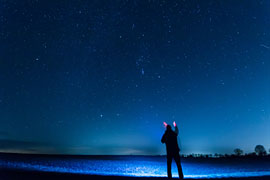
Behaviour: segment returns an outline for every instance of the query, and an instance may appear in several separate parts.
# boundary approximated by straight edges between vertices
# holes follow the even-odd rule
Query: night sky
[[[233,148],[240,148],[250,153],[258,143],[270,149],[270,1],[247,1],[241,0],[205,1],[169,1],[140,0],[136,1],[68,0],[64,1],[48,0],[0,0],[0,152],[52,153],[69,154],[135,154],[156,155],[165,153],[165,146],[159,141],[164,132],[163,121],[171,124],[175,120],[179,127],[180,133],[179,142],[183,153],[233,153]]]

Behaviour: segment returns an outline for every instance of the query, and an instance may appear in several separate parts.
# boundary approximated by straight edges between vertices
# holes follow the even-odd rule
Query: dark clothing
[[[175,132],[170,129],[171,130],[166,130],[161,140],[161,142],[166,144],[167,155],[172,155],[179,154],[180,148],[179,150],[177,139],[178,133],[178,129],[179,128],[175,127]]]
[[[173,159],[174,159],[176,163],[178,170],[179,178],[182,179],[183,179],[183,174],[181,165],[180,161],[180,157],[179,152],[180,150],[178,146],[177,139],[178,133],[178,129],[176,125],[175,130],[175,131],[170,130],[172,129],[167,129],[164,134],[161,140],[161,142],[166,144],[167,158],[167,170],[168,178],[172,178],[171,169],[172,158]]]
[[[182,169],[180,160],[180,156],[178,152],[177,154],[173,155],[174,156],[167,155],[167,172],[168,178],[172,178],[171,169],[172,159],[174,159],[176,163],[178,170],[179,179],[184,179]]]

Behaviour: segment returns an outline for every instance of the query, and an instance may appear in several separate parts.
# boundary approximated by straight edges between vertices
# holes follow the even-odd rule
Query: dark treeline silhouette
[[[268,154],[267,152],[263,145],[258,145],[254,148],[254,152],[248,153],[244,153],[243,149],[237,148],[233,150],[233,154],[217,154],[219,153],[211,154],[197,154],[181,155],[181,157],[192,158],[227,158],[244,157],[269,157],[270,159],[270,149],[268,150]]]

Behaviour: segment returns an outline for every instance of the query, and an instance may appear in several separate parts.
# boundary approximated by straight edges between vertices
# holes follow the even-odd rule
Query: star
[[[143,68],[141,69],[141,73],[143,76],[145,72]]]

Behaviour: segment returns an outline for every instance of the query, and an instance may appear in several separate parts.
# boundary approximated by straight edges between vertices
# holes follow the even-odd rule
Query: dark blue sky
[[[177,121],[180,131],[182,153],[232,153],[237,146],[247,152],[253,151],[255,145],[262,144],[268,149],[270,145],[270,10],[270,1],[237,1],[231,0],[213,1],[156,1],[152,0],[146,1],[87,1],[73,0],[65,1],[31,0],[0,0],[0,141],[0,151],[11,152],[58,153],[83,154],[163,154],[166,148],[159,142],[164,130],[163,121],[170,123]]]

